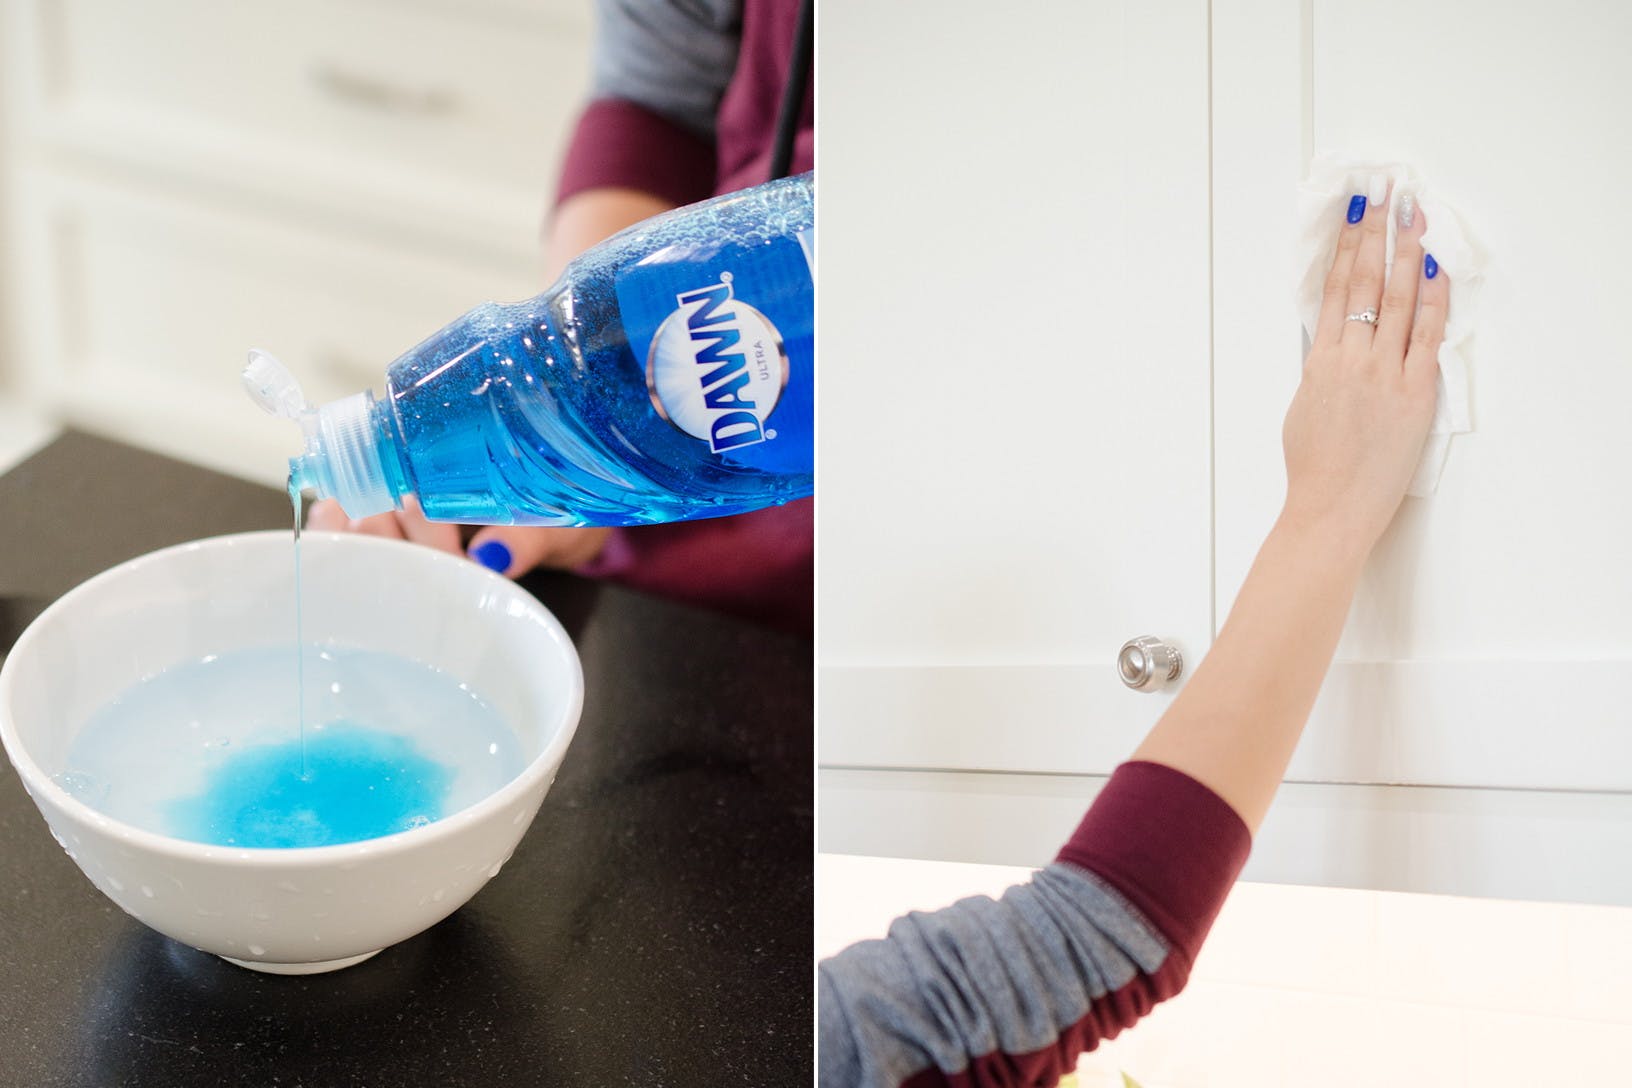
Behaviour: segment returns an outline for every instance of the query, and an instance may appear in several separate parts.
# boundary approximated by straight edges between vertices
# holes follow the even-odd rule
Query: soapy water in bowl
[[[481,800],[515,777],[525,764],[519,740],[491,705],[448,674],[393,654],[308,644],[298,659],[293,646],[240,650],[182,663],[138,683],[98,710],[75,737],[57,782],[78,799],[110,817],[145,830],[197,842],[245,848],[322,846],[373,838],[425,825]],[[303,674],[301,707],[290,682],[299,660]]]

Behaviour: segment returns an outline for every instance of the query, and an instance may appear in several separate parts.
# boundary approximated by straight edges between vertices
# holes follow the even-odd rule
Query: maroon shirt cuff
[[[627,100],[606,98],[592,101],[581,114],[567,151],[556,196],[557,206],[580,191],[605,187],[628,188],[646,192],[679,206],[706,198],[713,193],[716,164],[714,144],[663,116]]]
[[[1250,852],[1251,834],[1237,813],[1210,789],[1184,773],[1154,762],[1132,761],[1118,767],[1057,858],[1088,870],[1112,884],[1183,953],[1187,965],[1192,962]]]

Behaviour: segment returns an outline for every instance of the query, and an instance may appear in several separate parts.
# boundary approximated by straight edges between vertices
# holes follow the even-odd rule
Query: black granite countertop
[[[808,1085],[812,1067],[812,658],[810,642],[563,574],[530,576],[523,584],[559,616],[579,646],[587,683],[583,718],[558,779],[510,863],[467,905],[442,923],[354,968],[307,978],[258,975],[174,942],[126,916],[92,886],[57,845],[8,763],[0,774],[0,1084],[11,1086],[366,1085]],[[271,490],[71,431],[0,478],[0,652],[55,597],[96,572],[157,547],[207,536],[288,525],[288,498]]]

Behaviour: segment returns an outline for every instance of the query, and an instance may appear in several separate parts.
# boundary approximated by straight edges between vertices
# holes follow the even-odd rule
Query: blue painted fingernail
[[[1347,213],[1347,222],[1352,225],[1357,224],[1363,219],[1367,204],[1366,195],[1356,195],[1352,196]]]
[[[1430,280],[1437,276],[1439,269],[1438,263],[1431,254],[1425,254],[1424,263],[1424,267],[1425,277]]]
[[[510,551],[503,543],[497,540],[489,540],[470,552],[472,558],[489,569],[502,574],[511,566],[512,558]]]

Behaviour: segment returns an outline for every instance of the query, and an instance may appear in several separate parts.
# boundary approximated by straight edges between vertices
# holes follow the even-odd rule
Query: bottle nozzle
[[[304,452],[290,460],[291,479],[298,488],[312,487],[320,498],[335,498],[351,518],[362,518],[395,508],[395,497],[385,477],[374,427],[374,401],[368,393],[360,393],[316,408],[308,403],[297,380],[283,364],[266,352],[251,350],[241,378],[251,398],[267,413],[300,423],[304,438]]]
[[[291,473],[298,486],[314,488],[320,498],[336,498],[347,514],[355,520],[395,509],[396,500],[385,475],[375,422],[373,397],[365,391],[308,411],[299,416],[305,436],[304,453],[290,461]]]

